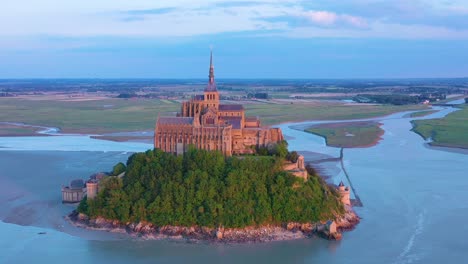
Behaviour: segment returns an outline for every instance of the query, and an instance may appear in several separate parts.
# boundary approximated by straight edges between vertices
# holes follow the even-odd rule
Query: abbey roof
[[[243,106],[239,104],[220,104],[219,107],[219,111],[240,111],[244,110]]]
[[[241,129],[241,123],[242,117],[238,116],[231,116],[233,117],[228,116],[226,117],[222,117],[223,120],[230,124],[231,124],[233,129]]]

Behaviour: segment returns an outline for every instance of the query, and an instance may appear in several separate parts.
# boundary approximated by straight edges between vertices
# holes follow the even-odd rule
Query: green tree
[[[291,151],[293,152],[289,152],[286,157],[286,159],[294,163],[297,162],[299,155],[296,151]]]
[[[121,162],[120,162],[113,167],[112,175],[117,176],[126,171],[126,166]]]

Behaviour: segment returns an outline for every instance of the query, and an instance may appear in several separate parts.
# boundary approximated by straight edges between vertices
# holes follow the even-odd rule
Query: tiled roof
[[[232,126],[233,129],[241,129],[241,121],[240,119],[238,120],[229,121],[229,122]]]
[[[219,111],[239,111],[244,110],[243,106],[238,104],[220,104],[219,107]]]
[[[182,125],[186,124],[191,125],[193,122],[193,118],[191,117],[159,117],[158,122],[158,124],[167,125]]]
[[[76,180],[72,180],[70,184],[70,189],[82,189],[84,186],[84,181],[81,179],[74,179]]]
[[[258,121],[258,118],[256,117],[248,116],[247,118],[246,116],[246,121],[250,121],[250,122],[254,121]]]

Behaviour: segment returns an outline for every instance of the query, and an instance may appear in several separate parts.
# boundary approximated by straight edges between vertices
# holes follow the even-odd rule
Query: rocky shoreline
[[[131,237],[139,238],[147,240],[160,240],[165,239],[178,240],[190,242],[198,242],[202,241],[226,243],[250,243],[291,240],[307,238],[315,235],[332,240],[339,240],[342,236],[341,232],[352,230],[361,220],[351,208],[347,206],[345,215],[335,220],[336,226],[336,232],[329,232],[329,226],[325,223],[290,223],[279,226],[269,226],[238,228],[221,228],[193,227],[167,226],[156,226],[150,223],[143,222],[135,223],[122,223],[116,220],[110,220],[99,217],[95,219],[91,219],[85,215],[74,211],[66,217],[74,226],[90,230],[97,230],[110,232],[127,234]]]

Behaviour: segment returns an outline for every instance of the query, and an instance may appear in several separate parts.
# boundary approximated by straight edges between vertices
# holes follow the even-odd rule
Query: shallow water
[[[110,141],[94,139],[89,136],[80,136],[74,135],[72,136],[52,136],[42,137],[38,136],[28,137],[0,137],[0,150],[14,150],[29,151],[33,150],[48,151],[102,151],[107,152],[111,151],[132,152],[140,152],[152,148],[152,144],[129,142],[122,142],[118,143]]]
[[[316,238],[303,240],[249,245],[217,245],[162,241],[142,241],[119,234],[86,231],[69,226],[62,218],[72,207],[60,204],[60,186],[75,178],[85,178],[95,171],[109,170],[115,162],[125,161],[131,151],[141,151],[152,146],[146,144],[109,142],[74,136],[64,137],[0,138],[0,179],[1,192],[0,225],[0,263],[22,263],[40,260],[54,262],[65,259],[75,263],[92,262],[115,263],[209,263],[213,262],[246,263],[454,263],[463,260],[468,246],[464,239],[468,234],[468,227],[462,223],[468,216],[468,155],[427,148],[423,139],[410,131],[410,118],[404,118],[405,112],[386,117],[381,120],[385,133],[381,142],[372,148],[344,150],[344,164],[365,207],[355,209],[363,219],[355,230],[345,233],[341,242],[327,241]],[[304,127],[314,122],[280,125],[285,135],[289,136],[290,149],[317,152],[335,157],[339,157],[339,149],[325,146],[323,138],[291,128]],[[423,118],[441,117],[455,110],[451,108],[438,108],[439,112]],[[345,180],[344,175],[340,174],[331,181]],[[42,235],[37,234],[44,231],[48,233]],[[96,152],[101,149],[108,152]]]

